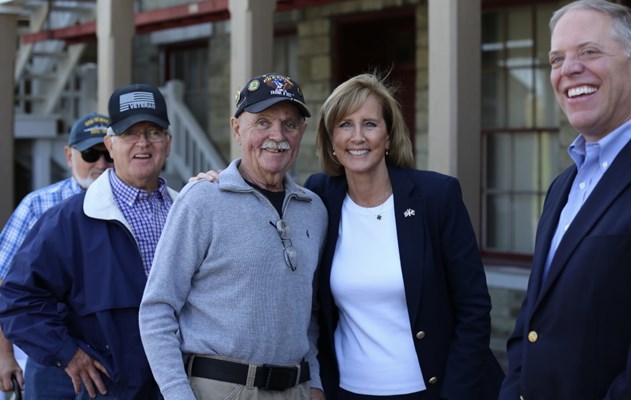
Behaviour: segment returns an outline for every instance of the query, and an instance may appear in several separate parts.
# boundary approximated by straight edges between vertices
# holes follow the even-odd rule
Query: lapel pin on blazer
[[[415,215],[415,210],[413,209],[408,208],[404,213],[404,217],[407,218],[411,217]]]

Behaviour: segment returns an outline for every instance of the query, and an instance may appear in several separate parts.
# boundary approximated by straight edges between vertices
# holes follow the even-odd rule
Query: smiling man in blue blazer
[[[554,180],[548,192],[537,232],[532,271],[527,293],[513,333],[508,342],[509,370],[500,395],[500,400],[631,399],[631,196],[631,25],[631,11],[626,7],[601,0],[579,0],[559,9],[551,18],[551,82],[558,101],[569,122],[580,134],[569,147],[569,153],[575,163]]]

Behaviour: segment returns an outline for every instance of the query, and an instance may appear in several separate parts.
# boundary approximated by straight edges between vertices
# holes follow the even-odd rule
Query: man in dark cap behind
[[[144,84],[135,84],[116,89],[109,101],[110,124],[104,143],[115,165],[100,176],[86,191],[50,209],[32,229],[18,253],[0,291],[0,321],[7,337],[39,363],[63,368],[71,379],[78,399],[98,398],[107,399],[159,399],[159,391],[154,381],[141,344],[138,325],[138,309],[157,242],[168,212],[176,193],[167,188],[166,183],[159,175],[169,154],[171,138],[165,100],[157,88]],[[65,305],[69,312],[65,319],[57,313],[57,303]]]
[[[114,165],[103,143],[109,123],[108,117],[95,113],[90,113],[75,121],[68,137],[68,144],[64,147],[65,159],[72,175],[68,178],[32,192],[25,196],[13,213],[0,235],[0,283],[6,275],[16,252],[35,223],[45,211],[69,197],[82,192],[108,168]],[[14,376],[20,387],[25,389],[24,396],[26,400],[58,400],[73,395],[73,389],[69,378],[61,368],[42,365],[31,359],[27,360],[24,379],[28,382],[25,388],[21,368],[16,359],[13,346],[0,331],[0,390],[6,391],[13,390],[10,377]]]
[[[327,222],[326,209],[318,196],[295,183],[288,173],[296,157],[310,115],[299,87],[293,79],[277,74],[267,74],[251,79],[237,95],[237,111],[230,121],[233,134],[241,147],[242,158],[234,160],[219,176],[219,183],[212,183],[205,180],[188,184],[174,203],[158,246],[140,310],[141,335],[153,373],[166,399],[211,399],[230,396],[234,399],[303,399],[322,395],[316,352],[317,327],[312,316],[312,281],[322,248]]]

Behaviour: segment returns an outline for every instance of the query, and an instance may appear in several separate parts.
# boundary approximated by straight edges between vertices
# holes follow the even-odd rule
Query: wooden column
[[[0,229],[5,225],[15,206],[14,201],[15,194],[14,185],[14,80],[14,66],[16,61],[17,45],[17,29],[18,11],[15,7],[0,6],[0,52],[3,56],[2,62],[4,66],[0,68],[0,179],[3,187],[0,193]]]
[[[273,63],[273,16],[276,5],[276,0],[229,0],[229,4],[231,31],[231,70],[230,85],[232,90],[231,95],[231,115],[236,109],[234,97],[237,91],[243,87],[251,77],[272,71]],[[240,156],[240,148],[232,137],[231,144],[230,158],[232,159]]]
[[[428,168],[457,177],[461,183],[465,202],[478,236],[480,232],[480,184],[481,110],[481,11],[480,0],[428,0],[429,26],[429,121]]]
[[[110,95],[118,87],[132,83],[132,45],[135,32],[134,11],[134,0],[97,0],[97,13],[98,67],[97,73],[98,81],[97,88],[98,92],[97,96],[98,112],[108,115],[107,105]]]

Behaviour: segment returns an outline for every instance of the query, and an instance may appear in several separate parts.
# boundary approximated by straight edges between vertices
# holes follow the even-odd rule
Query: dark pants
[[[426,398],[425,392],[417,392],[408,394],[396,395],[378,396],[359,394],[353,393],[345,390],[339,387],[338,392],[338,400],[422,400]]]
[[[28,357],[25,367],[25,381],[24,400],[74,400],[76,396],[71,379],[67,373],[61,368],[53,366],[48,366],[40,364]]]

